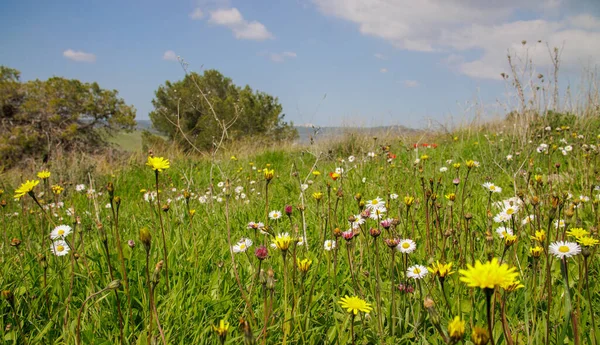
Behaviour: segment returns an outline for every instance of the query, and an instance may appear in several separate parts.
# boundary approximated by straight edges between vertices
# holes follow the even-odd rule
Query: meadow
[[[600,336],[594,317],[600,305],[597,256],[600,189],[598,166],[599,128],[576,122],[568,125],[537,124],[524,134],[512,127],[499,125],[476,130],[376,137],[350,137],[327,146],[271,147],[255,150],[229,148],[209,158],[155,148],[150,154],[134,153],[91,167],[56,158],[18,173],[4,173],[1,215],[0,338],[4,344],[511,344],[597,344]]]

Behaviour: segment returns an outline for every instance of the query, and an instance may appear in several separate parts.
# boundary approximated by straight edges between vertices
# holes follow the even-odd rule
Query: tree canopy
[[[58,148],[65,150],[79,150],[88,151],[101,149],[106,143],[105,138],[117,130],[131,130],[136,126],[135,118],[136,112],[134,107],[126,104],[123,99],[119,98],[117,90],[104,90],[96,83],[85,83],[78,80],[53,77],[45,81],[35,80],[21,83],[20,72],[14,69],[0,66],[0,155],[3,165],[10,166],[23,157],[35,155],[40,157]]]
[[[189,139],[196,148],[207,150],[220,139],[225,123],[228,127],[227,135],[229,140],[260,135],[273,140],[283,140],[297,137],[297,132],[292,125],[284,121],[284,115],[277,98],[263,92],[252,90],[249,86],[241,87],[235,85],[230,78],[224,76],[216,70],[207,70],[201,75],[191,72],[182,80],[174,82],[167,81],[159,87],[152,102],[155,109],[149,114],[154,128],[181,144],[185,148],[190,148]],[[181,132],[185,134],[185,139]]]

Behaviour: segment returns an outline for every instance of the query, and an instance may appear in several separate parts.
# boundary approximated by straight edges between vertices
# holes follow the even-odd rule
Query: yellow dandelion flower
[[[316,177],[316,176],[320,176],[321,174],[321,172],[317,170],[315,170],[311,173]]]
[[[271,181],[273,179],[274,175],[274,169],[270,169],[266,168],[262,170],[266,181]]]
[[[438,260],[436,263],[432,264],[432,266],[428,268],[429,272],[440,277],[440,278],[444,278],[454,273],[454,271],[452,271],[452,263],[446,264],[441,264]]]
[[[346,309],[349,314],[357,315],[360,310],[360,312],[369,313],[373,308],[365,301],[357,297],[350,297],[346,295],[346,296],[342,298],[338,302],[342,308]]]
[[[473,329],[473,330],[471,338],[472,342],[476,345],[485,345],[489,342],[489,338],[488,331],[484,328],[476,326]]]
[[[48,179],[51,175],[51,173],[47,170],[43,170],[37,173],[37,177],[43,180],[44,179]]]
[[[453,320],[449,322],[448,327],[448,333],[453,343],[455,343],[459,341],[464,337],[465,331],[465,321],[461,320],[459,316],[455,316]]]
[[[543,248],[539,246],[535,246],[535,247],[530,248],[530,254],[535,258],[539,258],[543,252]]]
[[[15,199],[19,199],[26,194],[29,194],[33,192],[34,187],[38,185],[40,181],[38,180],[27,180],[27,181],[23,183],[15,190],[15,194],[14,197]]]
[[[535,232],[535,236],[530,236],[531,240],[534,240],[539,242],[540,243],[544,243],[546,236],[545,230],[540,230]]]
[[[217,334],[220,337],[225,337],[229,328],[229,323],[226,321],[222,319],[219,323],[218,326],[214,326],[213,324],[213,329]]]
[[[512,292],[516,291],[516,290],[524,287],[524,286],[520,281],[516,280],[510,283],[506,284],[505,283],[502,287],[503,289],[508,292]]]
[[[453,166],[455,169],[459,169],[461,167],[461,163],[457,163],[459,162],[455,163],[454,162]]]
[[[590,233],[582,228],[573,228],[568,231],[567,230],[567,235],[577,238],[588,236]]]
[[[312,263],[312,260],[306,259],[300,260],[298,257],[297,262],[297,266],[299,271],[303,273],[309,272],[308,271]]]
[[[64,190],[64,188],[62,186],[58,185],[53,185],[51,188],[53,193],[56,195],[57,195],[61,194]]]
[[[282,251],[286,252],[292,243],[292,239],[288,233],[281,233],[283,234],[278,234],[273,241],[273,242],[278,249]]]
[[[411,196],[405,196],[404,198],[404,202],[406,206],[411,206],[414,202],[415,198]]]
[[[314,192],[312,195],[313,198],[318,201],[322,199],[323,197],[323,193],[321,192]]]
[[[489,261],[484,264],[477,260],[474,267],[467,263],[467,269],[458,271],[463,276],[459,279],[470,287],[473,287],[485,289],[493,289],[497,286],[502,286],[514,282],[518,276],[518,274],[515,267],[510,267],[506,264],[500,264],[497,258],[493,258],[492,261]]]
[[[169,160],[162,157],[155,157],[149,156],[146,165],[152,168],[152,170],[159,172],[161,172],[166,169],[170,168],[170,164]]]
[[[506,233],[504,236],[504,240],[506,248],[511,246],[517,242],[517,236]]]
[[[594,246],[599,244],[600,242],[599,240],[591,237],[585,236],[577,238],[577,241],[581,246],[588,247]]]

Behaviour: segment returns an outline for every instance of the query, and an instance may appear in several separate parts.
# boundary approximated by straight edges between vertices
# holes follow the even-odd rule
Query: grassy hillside
[[[428,138],[428,144],[413,146],[415,140],[404,136],[356,137],[325,147],[314,145],[289,150],[271,149],[225,152],[214,160],[155,151],[170,162],[158,172],[149,167],[143,154],[105,160],[101,171],[50,161],[50,178],[42,180],[29,171],[22,178],[42,181],[37,185],[23,185],[20,200],[13,199],[19,185],[4,185],[2,217],[0,338],[7,344],[75,344],[80,337],[81,344],[147,344],[149,336],[155,343],[178,344],[382,344],[484,344],[490,328],[495,344],[592,344],[600,335],[593,316],[600,305],[597,256],[599,181],[597,128],[563,126],[546,131],[542,126],[531,138],[503,130],[464,131]],[[122,146],[135,147],[135,140],[119,138]]]

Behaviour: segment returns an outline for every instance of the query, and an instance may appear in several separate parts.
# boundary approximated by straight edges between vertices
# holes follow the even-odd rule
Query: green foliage
[[[206,150],[211,148],[214,143],[221,140],[224,126],[228,127],[226,140],[240,139],[255,136],[264,136],[276,141],[289,139],[297,137],[297,131],[285,121],[281,106],[276,98],[263,92],[252,90],[249,86],[241,87],[235,85],[230,78],[224,76],[216,70],[206,70],[202,76],[195,73],[187,74],[183,80],[173,82],[167,81],[159,87],[152,102],[155,110],[149,114],[155,129],[163,133],[183,147],[189,149],[192,145],[181,135],[182,130],[185,135],[197,148]]]
[[[40,157],[45,154],[50,154],[54,149],[87,151],[100,150],[106,143],[103,134],[112,134],[119,129],[132,130],[135,125],[135,109],[119,98],[116,90],[104,90],[96,83],[84,83],[77,80],[53,77],[45,81],[38,80],[21,82],[19,71],[1,66],[0,71],[0,158],[5,166],[12,166],[22,158],[34,156]]]

